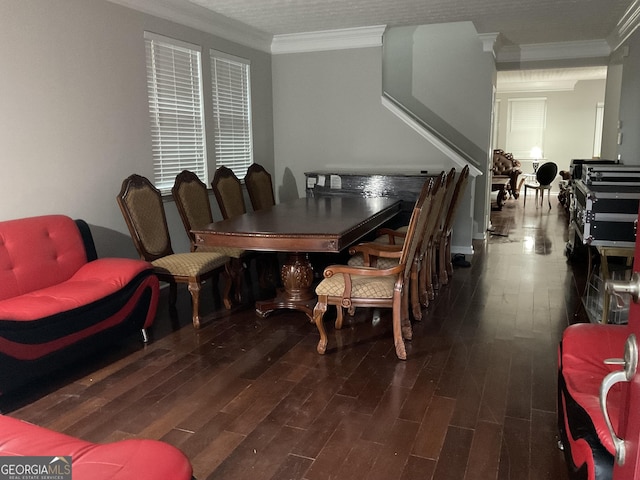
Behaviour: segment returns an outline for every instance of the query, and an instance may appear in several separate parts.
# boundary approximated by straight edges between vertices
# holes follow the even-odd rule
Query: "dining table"
[[[313,321],[313,309],[317,299],[313,289],[314,275],[313,266],[309,258],[309,253],[339,253],[368,235],[400,213],[401,201],[396,198],[335,196],[319,198],[305,197],[279,203],[267,208],[239,215],[192,230],[197,245],[233,247],[256,251],[285,252],[286,256],[280,271],[283,288],[279,289],[274,298],[257,301],[255,307],[258,314],[263,317],[277,309],[291,309],[303,312]]]

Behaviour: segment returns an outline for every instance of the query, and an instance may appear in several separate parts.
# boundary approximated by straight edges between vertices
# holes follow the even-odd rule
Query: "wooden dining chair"
[[[223,218],[226,219],[246,213],[246,208],[242,185],[240,181],[232,170],[225,166],[221,166],[217,168],[211,183],[212,188]]]
[[[232,170],[224,166],[220,166],[216,171],[211,183],[219,208],[224,219],[226,219],[247,213],[242,184]],[[255,258],[259,285],[261,289],[273,289],[278,283],[277,265],[278,265],[275,252],[251,252],[251,258]]]
[[[192,320],[194,328],[199,328],[201,324],[199,309],[199,296],[202,282],[222,273],[226,276],[224,268],[230,257],[216,252],[203,252],[173,253],[161,193],[146,177],[134,174],[124,180],[120,192],[117,196],[117,202],[121,210],[135,246],[141,258],[151,263],[159,280],[170,283],[170,305],[175,306],[177,294],[177,283],[186,283],[192,298]]]
[[[451,185],[455,170],[447,175],[443,170],[435,180],[432,190],[432,200],[428,218],[423,230],[418,252],[414,261],[414,274],[411,286],[411,301],[413,317],[417,320],[422,320],[422,308],[427,308],[431,300],[435,298],[436,289],[434,285],[435,259],[434,238],[441,218],[447,191],[447,184]],[[373,242],[392,245],[402,245],[407,234],[408,226],[403,226],[394,230],[385,228],[378,230],[379,235]]]
[[[453,266],[451,260],[451,236],[456,212],[466,188],[468,181],[469,171],[469,167],[467,164],[461,171],[455,184],[451,199],[446,210],[446,215],[443,215],[443,220],[435,237],[435,247],[438,253],[438,275],[440,284],[444,285],[448,284],[450,276],[453,274]]]
[[[383,269],[392,267],[398,264],[398,258],[394,257],[379,257],[374,254],[384,245],[386,250],[395,250],[399,251],[402,247],[407,233],[407,225],[395,230],[384,228],[379,230],[379,232],[387,232],[378,237],[374,240],[373,245],[369,245],[362,243],[351,250],[355,252],[348,260],[348,265],[356,267],[363,266],[370,267],[370,266]],[[420,268],[419,257],[417,254],[411,267],[416,271],[411,273],[412,283],[410,290],[410,300],[414,319],[421,320],[422,314],[420,300],[418,295],[417,280],[417,272]],[[437,187],[435,179],[429,178],[423,185],[415,205],[421,207],[429,195],[433,195],[436,191]],[[409,315],[408,304],[403,306],[403,314],[406,318]],[[416,234],[421,236],[419,242],[422,242],[425,233],[424,228]],[[352,309],[348,312],[352,315],[356,312]],[[433,208],[430,204],[428,208]]]
[[[230,257],[230,261],[226,264],[227,273],[230,279],[226,284],[223,299],[226,309],[232,308],[231,299],[231,290],[233,286],[236,303],[242,303],[242,295],[244,268],[244,260],[247,255],[247,251],[241,248],[227,247],[213,247],[197,245],[192,230],[205,226],[214,222],[206,184],[192,171],[185,170],[176,176],[171,192],[178,211],[191,245],[191,251],[208,252],[216,252]]]
[[[324,269],[324,278],[316,288],[318,300],[313,312],[313,318],[320,336],[316,351],[321,354],[326,353],[328,339],[322,320],[329,304],[337,307],[335,329],[341,329],[345,308],[362,307],[392,308],[393,339],[397,357],[403,360],[407,357],[404,339],[411,340],[412,330],[409,318],[403,315],[403,306],[408,304],[408,288],[412,262],[417,251],[420,238],[419,233],[423,227],[429,207],[429,195],[421,205],[416,205],[413,209],[402,250],[379,244],[377,251],[370,250],[368,254],[380,257],[397,258],[397,263],[389,268],[363,267],[355,267],[347,265],[330,265]],[[367,247],[372,249],[373,242],[368,242]],[[350,253],[355,253],[355,249],[350,249]]]
[[[271,175],[260,164],[254,163],[248,168],[244,181],[249,195],[253,210],[259,210],[273,206],[275,201]]]

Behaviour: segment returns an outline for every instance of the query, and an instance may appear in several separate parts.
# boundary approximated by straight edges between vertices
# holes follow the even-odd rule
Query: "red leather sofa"
[[[157,309],[159,284],[150,264],[141,260],[120,258],[98,258],[88,224],[80,220],[75,221],[63,215],[48,215],[0,222],[0,395],[25,384],[37,377],[42,376],[135,331],[144,330],[152,324]]]
[[[558,423],[561,440],[571,479],[602,480],[612,479],[615,449],[599,403],[600,386],[606,375],[623,367],[616,365],[605,365],[605,359],[622,357],[626,340],[629,334],[625,325],[575,324],[566,329],[559,347],[558,402]],[[614,385],[609,392],[607,402],[610,419],[613,425],[618,425],[621,390],[619,385]]]
[[[11,417],[0,415],[0,457],[4,457],[1,464],[11,463],[10,457],[32,456],[71,457],[71,472],[73,480],[191,480],[193,475],[191,463],[180,450],[164,442],[142,439],[130,439],[104,444],[95,444],[43,428]],[[17,457],[15,463],[20,463]]]

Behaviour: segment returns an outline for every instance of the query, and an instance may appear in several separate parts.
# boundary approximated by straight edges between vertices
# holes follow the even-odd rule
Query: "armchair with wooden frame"
[[[229,259],[226,255],[215,252],[203,252],[173,253],[161,193],[146,177],[134,174],[124,180],[120,192],[117,196],[117,202],[121,210],[135,246],[141,258],[151,263],[160,281],[168,282],[170,286],[170,305],[175,306],[177,294],[177,283],[186,283],[192,299],[192,320],[194,328],[200,328],[201,320],[199,309],[201,284],[206,280],[225,272],[224,268]]]
[[[242,303],[242,289],[243,259],[246,255],[246,250],[232,247],[213,247],[197,245],[192,230],[213,223],[213,217],[206,184],[192,171],[185,170],[177,175],[172,190],[172,195],[191,245],[191,251],[208,252],[216,252],[230,257],[230,261],[226,264],[227,273],[231,281],[227,283],[223,297],[226,309],[230,309],[232,305],[230,300],[231,289],[233,284],[236,303]]]
[[[351,310],[357,307],[379,307],[392,309],[393,338],[396,354],[399,359],[405,360],[407,356],[404,341],[412,338],[411,322],[408,316],[409,288],[410,277],[414,260],[431,204],[430,188],[422,203],[416,202],[407,230],[406,238],[401,249],[372,242],[366,243],[367,255],[383,258],[396,258],[398,263],[387,268],[380,268],[369,266],[330,265],[324,269],[324,278],[316,288],[318,300],[313,312],[313,318],[320,336],[317,346],[318,353],[325,354],[328,340],[323,323],[323,318],[329,304],[337,307],[336,329],[341,329],[345,308]],[[349,252],[355,254],[357,249],[352,247]]]

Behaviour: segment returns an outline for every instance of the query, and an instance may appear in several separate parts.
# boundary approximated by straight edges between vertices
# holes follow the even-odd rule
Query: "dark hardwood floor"
[[[257,317],[249,304],[228,313],[203,290],[214,318],[197,332],[191,327],[188,291],[180,290],[177,312],[169,316],[165,292],[162,296],[152,342],[145,347],[134,337],[30,388],[3,399],[6,414],[98,443],[133,437],[159,438],[182,449],[192,462],[197,479],[308,479],[561,480],[569,478],[562,453],[557,449],[556,406],[556,348],[564,327],[586,319],[580,305],[587,260],[578,258],[569,263],[564,254],[567,217],[553,198],[551,210],[509,199],[501,212],[492,212],[493,229],[486,242],[476,243],[471,268],[457,268],[450,284],[442,288],[415,328],[406,363],[395,358],[389,312],[363,309],[338,333],[327,318],[330,343],[326,356],[316,354],[317,330],[302,313],[278,312],[264,319]]]

